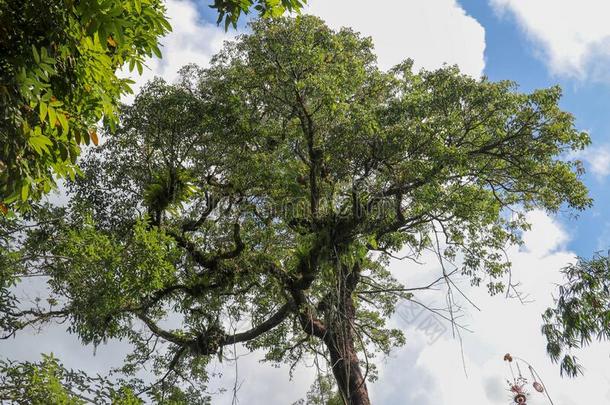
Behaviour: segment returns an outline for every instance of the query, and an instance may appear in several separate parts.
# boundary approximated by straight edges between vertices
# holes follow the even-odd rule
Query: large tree
[[[36,200],[53,189],[57,177],[73,177],[79,170],[75,163],[82,144],[99,143],[95,125],[102,119],[113,126],[116,122],[120,96],[130,92],[130,80],[121,78],[115,73],[124,66],[142,73],[146,59],[154,55],[161,57],[159,39],[172,29],[165,16],[164,0],[0,0],[0,128],[0,210],[6,214],[10,205],[26,209],[30,200]],[[235,26],[242,13],[248,13],[251,8],[264,17],[276,17],[287,11],[299,11],[304,0],[215,0],[210,6],[218,11],[219,23],[224,20],[226,29],[231,23]]]
[[[558,107],[560,89],[552,88],[523,94],[510,82],[492,82],[463,75],[454,67],[414,73],[409,60],[384,73],[377,67],[371,41],[348,29],[333,32],[319,18],[305,17],[254,22],[251,33],[226,46],[206,70],[187,66],[174,86],[159,80],[150,83],[120,117],[120,126],[105,144],[82,160],[84,178],[71,184],[70,203],[64,207],[40,207],[25,224],[4,221],[5,234],[13,236],[2,244],[3,326],[9,336],[26,326],[60,319],[86,343],[100,344],[108,339],[128,339],[135,346],[122,371],[130,375],[150,363],[160,379],[146,390],[157,399],[176,394],[176,387],[205,387],[209,362],[225,358],[223,347],[244,344],[249,350],[262,349],[268,361],[294,364],[318,354],[324,355],[345,404],[370,404],[366,379],[373,376],[371,356],[403,342],[401,331],[387,329],[386,321],[400,298],[415,299],[418,286],[401,286],[387,269],[388,260],[397,250],[414,258],[425,249],[434,249],[443,263],[450,259],[475,285],[484,284],[492,294],[505,290],[510,264],[503,254],[505,246],[519,242],[521,232],[528,227],[523,214],[535,207],[553,212],[562,207],[579,210],[591,204],[577,163],[561,159],[589,143],[587,135],[574,129],[573,117]],[[30,308],[9,288],[20,276],[43,275],[50,295]],[[444,268],[438,279],[450,286],[452,272]]]

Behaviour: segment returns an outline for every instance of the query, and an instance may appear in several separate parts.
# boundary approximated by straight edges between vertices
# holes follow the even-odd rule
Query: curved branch
[[[146,315],[142,313],[136,313],[136,316],[145,323],[152,333],[163,338],[164,339],[180,346],[187,346],[193,341],[182,336],[176,334],[166,330],[160,327],[150,318]]]
[[[233,238],[235,246],[232,250],[224,252],[218,252],[215,254],[207,254],[198,250],[196,245],[183,236],[175,232],[167,230],[167,234],[173,238],[177,242],[178,246],[186,250],[194,261],[202,267],[210,269],[215,269],[218,265],[219,261],[238,257],[242,253],[245,248],[245,244],[241,238],[240,231],[240,226],[238,222],[233,225]]]
[[[269,331],[283,322],[290,314],[293,308],[293,304],[289,302],[283,305],[272,315],[263,322],[256,326],[246,331],[230,335],[224,333],[220,330],[213,327],[199,334],[194,338],[188,338],[166,330],[158,326],[158,324],[143,313],[136,313],[137,317],[145,323],[152,333],[168,341],[184,348],[188,348],[195,353],[205,355],[211,355],[217,352],[220,347],[249,341],[256,338]]]
[[[226,335],[221,342],[222,346],[245,342],[256,338],[269,331],[283,322],[290,314],[293,306],[292,303],[286,303],[281,307],[271,316],[266,320],[257,326],[246,331],[230,335]]]

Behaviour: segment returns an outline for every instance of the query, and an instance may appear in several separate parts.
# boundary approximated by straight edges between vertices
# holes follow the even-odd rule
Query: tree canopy
[[[399,299],[417,300],[418,286],[402,286],[389,271],[388,261],[396,251],[415,258],[427,248],[436,251],[443,268],[438,280],[451,288],[451,274],[460,273],[493,294],[505,290],[510,264],[503,249],[520,241],[521,232],[528,228],[524,213],[536,207],[552,212],[562,207],[578,211],[590,205],[578,163],[564,159],[569,151],[582,149],[590,142],[587,134],[575,130],[573,116],[557,107],[561,91],[555,87],[522,94],[511,81],[495,82],[463,76],[455,66],[415,73],[409,60],[386,72],[379,70],[370,40],[349,29],[332,30],[315,16],[254,21],[251,33],[224,47],[206,70],[187,65],[174,85],[158,79],[145,86],[132,105],[123,108],[115,133],[82,160],[83,177],[70,183],[67,206],[39,205],[23,222],[3,220],[1,324],[9,337],[24,327],[61,319],[84,343],[99,344],[111,339],[129,340],[134,348],[121,370],[132,393],[161,400],[180,387],[191,397],[208,382],[207,368],[213,361],[228,361],[225,347],[237,344],[264,351],[266,361],[294,365],[319,354],[324,357],[345,404],[369,404],[367,381],[375,378],[374,356],[404,342],[403,332],[386,327]],[[39,275],[47,283],[49,295],[29,304],[10,287],[30,275]],[[152,367],[159,380],[151,385],[137,379],[144,364]]]
[[[82,144],[98,143],[96,124],[103,119],[111,126],[116,125],[119,98],[130,91],[130,80],[120,78],[115,74],[123,65],[142,74],[146,58],[153,56],[161,57],[159,40],[172,29],[165,16],[165,7],[162,0],[0,0],[0,132],[0,210],[6,213],[10,205],[27,207],[29,200],[36,200],[54,187],[56,177],[74,177],[78,170],[76,162]],[[215,0],[211,6],[219,12],[219,23],[225,18],[225,28],[235,24],[242,13],[247,13],[251,7],[263,16],[276,17],[286,11],[298,11],[303,4],[302,0],[259,0],[255,1]]]

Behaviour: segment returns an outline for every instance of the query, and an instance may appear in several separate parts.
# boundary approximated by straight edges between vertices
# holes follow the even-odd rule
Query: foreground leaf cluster
[[[95,125],[103,119],[112,126],[116,124],[119,98],[130,91],[130,80],[118,78],[116,71],[125,65],[142,72],[145,58],[161,54],[157,40],[172,29],[164,15],[165,8],[160,0],[92,0],[78,1],[68,0],[34,1],[2,0],[0,4],[0,119],[0,200],[5,211],[10,204],[23,206],[49,192],[55,185],[54,176],[74,178],[79,169],[75,164],[82,144],[99,143]]]

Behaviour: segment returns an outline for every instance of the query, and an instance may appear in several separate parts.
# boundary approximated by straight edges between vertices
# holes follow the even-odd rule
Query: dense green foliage
[[[265,351],[266,360],[294,365],[320,353],[325,356],[343,399],[350,404],[369,404],[366,381],[374,378],[373,357],[405,341],[401,332],[385,325],[400,298],[415,299],[414,292],[396,281],[386,266],[391,254],[400,251],[413,259],[426,249],[434,249],[448,267],[454,261],[457,272],[495,293],[504,290],[509,265],[503,248],[519,242],[521,232],[528,227],[523,213],[536,207],[554,212],[561,207],[579,210],[590,204],[577,163],[560,159],[567,152],[583,148],[590,140],[574,128],[572,116],[558,108],[560,92],[556,87],[523,95],[513,83],[472,79],[453,67],[415,73],[409,60],[386,73],[378,69],[370,40],[346,28],[335,33],[315,17],[260,21],[253,24],[251,33],[228,45],[213,60],[209,69],[186,66],[175,86],[153,80],[121,114],[118,128],[105,144],[88,154],[82,162],[83,177],[70,184],[68,207],[40,206],[30,214],[28,225],[4,221],[2,276],[2,323],[9,336],[26,326],[61,319],[85,343],[99,344],[109,339],[129,340],[135,347],[121,371],[135,378],[143,366],[151,366],[160,380],[145,392],[157,399],[175,387],[204,389],[211,363],[229,360],[226,351],[235,344]],[[31,274],[44,275],[50,292],[30,307],[8,287]],[[134,392],[140,392],[142,381],[128,381]],[[452,273],[447,269],[440,278],[447,281]]]
[[[21,207],[49,192],[55,185],[55,177],[73,177],[79,171],[76,162],[82,144],[99,143],[95,125],[103,118],[110,127],[116,126],[119,98],[130,91],[130,80],[118,78],[116,71],[124,66],[142,73],[146,59],[154,55],[161,57],[159,39],[172,29],[164,15],[165,8],[161,0],[0,0],[0,143],[0,209],[6,213],[10,204]],[[212,6],[219,11],[219,22],[225,17],[227,28],[230,22],[235,25],[242,12],[247,12],[251,7],[264,16],[276,17],[287,11],[298,11],[304,3],[300,0],[272,0],[258,1],[216,0]]]
[[[52,356],[46,356],[38,363],[14,363],[0,360],[0,400],[4,403],[12,403],[40,405],[52,404],[56,405],[77,405],[107,403],[111,403],[115,405],[139,405],[143,403],[128,388],[115,390],[115,384],[100,377],[92,378],[81,372],[66,369]]]
[[[214,3],[210,6],[218,11],[218,18],[217,23],[220,24],[224,20],[224,25],[226,30],[231,24],[235,29],[237,26],[237,22],[242,13],[247,14],[253,8],[262,18],[278,18],[286,12],[299,12],[306,2],[306,0],[214,0]]]
[[[598,254],[589,260],[580,258],[577,263],[567,266],[563,271],[567,282],[559,287],[558,295],[555,307],[547,309],[543,316],[544,322],[542,330],[547,339],[547,350],[553,361],[560,361],[561,372],[573,377],[581,372],[581,368],[574,354],[574,350],[588,345],[594,340],[610,340],[610,257]]]
[[[0,201],[5,209],[8,204],[36,199],[50,190],[55,185],[53,175],[73,177],[78,170],[75,164],[81,144],[99,143],[95,128],[97,122],[104,117],[110,125],[116,124],[118,101],[121,95],[130,92],[128,79],[119,79],[114,72],[125,64],[142,71],[145,58],[154,55],[161,56],[157,40],[171,29],[164,16],[165,8],[160,0],[86,0],[82,1],[64,0],[0,0],[0,7],[0,123]]]

